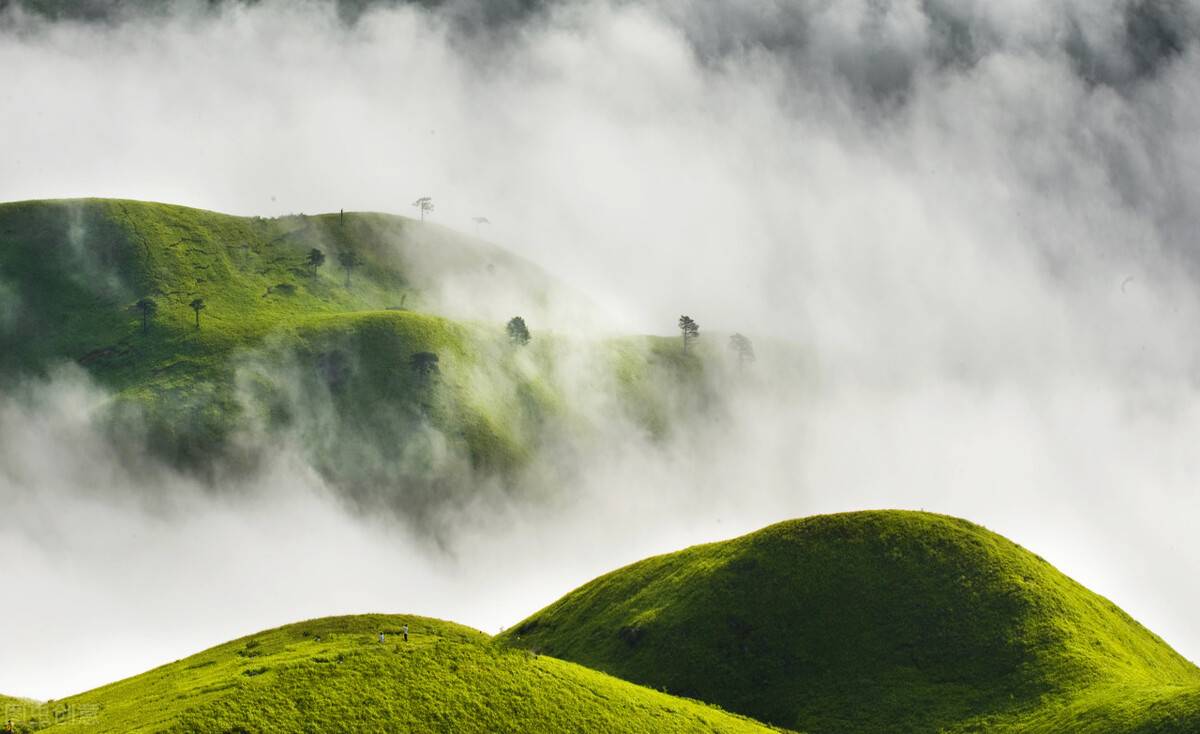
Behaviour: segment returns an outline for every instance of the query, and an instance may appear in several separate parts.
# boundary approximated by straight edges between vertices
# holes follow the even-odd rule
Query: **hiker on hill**
[[[4,729],[5,734],[15,734],[15,724],[13,720],[9,718]]]
[[[405,642],[408,642],[408,625],[406,624],[404,625],[403,626],[403,638]]]
[[[385,643],[385,633],[381,631],[379,634],[379,640],[380,644]]]

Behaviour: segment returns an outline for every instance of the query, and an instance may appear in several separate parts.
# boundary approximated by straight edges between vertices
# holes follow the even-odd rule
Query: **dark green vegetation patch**
[[[432,224],[381,214],[353,213],[278,218],[238,217],[178,206],[133,201],[88,199],[0,204],[0,385],[52,373],[74,362],[113,397],[101,415],[121,448],[144,446],[172,465],[208,477],[255,469],[268,449],[285,443],[298,449],[332,483],[359,501],[393,504],[418,522],[448,503],[472,501],[488,488],[520,492],[535,484],[526,477],[540,447],[569,440],[579,450],[597,419],[567,396],[599,392],[607,397],[605,423],[623,419],[635,433],[661,439],[682,411],[706,407],[718,392],[708,383],[701,354],[682,355],[676,340],[640,337],[592,341],[566,339],[540,327],[538,317],[561,305],[585,302],[532,264],[486,243]],[[519,308],[529,329],[516,341],[505,327]],[[571,476],[547,477],[540,472],[541,485],[570,486]],[[570,463],[550,462],[564,472]]]

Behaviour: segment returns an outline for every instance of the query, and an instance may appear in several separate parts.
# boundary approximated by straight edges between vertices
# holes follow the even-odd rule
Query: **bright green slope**
[[[36,704],[29,700],[0,694],[0,723],[5,722],[9,716],[18,716],[24,709]]]
[[[90,692],[49,704],[46,716],[61,719],[44,730],[51,732],[186,732],[222,734],[234,732],[577,732],[768,732],[767,727],[708,706],[647,689],[567,662],[496,646],[486,634],[450,623],[416,616],[366,615],[315,620],[260,633]],[[410,641],[404,644],[397,635],[403,624],[410,624]],[[380,630],[388,634],[385,644],[377,641]]]
[[[596,579],[514,627],[502,638],[507,644],[534,649],[639,683],[711,703],[781,726],[818,733],[976,731],[1125,733],[1200,731],[1200,671],[1115,606],[1060,573],[1042,559],[999,536],[963,520],[917,512],[881,511],[822,516],[778,524],[746,536],[648,559]]]

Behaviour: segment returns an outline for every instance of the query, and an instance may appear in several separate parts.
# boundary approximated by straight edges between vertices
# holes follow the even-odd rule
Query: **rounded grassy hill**
[[[1089,591],[1022,547],[965,520],[918,512],[880,511],[821,516],[781,523],[742,537],[644,560],[594,580],[517,625],[503,636],[503,642],[576,662],[642,684],[708,702],[780,726],[814,733],[980,731],[1200,732],[1200,670],[1104,598]]]
[[[185,732],[223,734],[234,732],[645,732],[724,732],[750,734],[769,731],[768,727],[705,705],[654,691],[566,662],[494,645],[486,634],[455,624],[417,616],[364,615],[314,620],[259,633],[99,689],[30,710],[38,718],[21,720],[18,731],[83,732]],[[409,625],[409,642],[402,640],[403,625]]]
[[[180,206],[127,200],[82,199],[0,203],[0,387],[57,374],[68,363],[109,395],[101,418],[122,448],[145,446],[170,465],[210,477],[250,468],[281,444],[297,448],[328,481],[359,503],[400,507],[420,527],[449,504],[475,501],[484,488],[526,492],[529,473],[542,477],[552,460],[531,468],[548,439],[585,443],[591,426],[622,421],[659,438],[684,411],[716,398],[699,348],[683,355],[675,341],[656,337],[572,337],[553,332],[550,319],[587,310],[585,300],[538,267],[487,242],[429,223],[384,214],[353,212],[272,218],[235,216]],[[533,331],[532,342],[514,345],[504,325],[519,314]],[[612,397],[598,408],[571,397],[586,393]],[[541,484],[569,487],[572,477],[560,476]]]

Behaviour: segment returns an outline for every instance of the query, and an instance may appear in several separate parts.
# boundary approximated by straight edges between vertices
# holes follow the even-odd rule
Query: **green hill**
[[[927,513],[882,511],[816,517],[782,523],[746,536],[644,560],[590,582],[497,638],[451,623],[416,616],[370,615],[313,620],[252,635],[117,683],[61,700],[16,706],[18,730],[56,732],[469,731],[757,732],[776,726],[802,732],[997,732],[1015,734],[1192,734],[1200,729],[1200,671],[1109,602],[1062,575],[1037,556],[967,521]],[[397,636],[405,623],[411,627],[407,644]]]
[[[432,503],[456,502],[488,485],[514,489],[546,436],[587,440],[590,419],[569,396],[585,390],[612,392],[611,409],[654,436],[666,435],[673,415],[709,401],[718,393],[706,384],[703,348],[683,356],[673,340],[645,337],[584,341],[558,336],[542,324],[554,314],[586,311],[586,302],[533,265],[494,246],[440,227],[390,215],[355,213],[277,218],[238,217],[171,205],[119,200],[24,201],[0,206],[0,382],[45,374],[63,362],[74,362],[116,397],[106,416],[122,443],[137,438],[178,466],[207,473],[214,463],[253,467],[262,448],[285,437],[300,447],[328,479],[361,499],[404,485],[406,495],[382,497],[419,515]],[[510,344],[504,324],[514,314],[527,318],[535,338],[524,348]],[[306,262],[314,248],[326,257],[321,267]],[[157,305],[151,316],[136,306],[147,297]],[[436,366],[413,363],[422,354],[436,355]],[[206,305],[198,314],[189,306],[199,297]],[[358,263],[343,268],[343,256]]]
[[[37,703],[28,699],[24,699],[0,694],[0,724],[6,723],[10,719],[20,718],[31,712],[32,708],[38,705]]]
[[[693,702],[648,689],[566,662],[496,646],[486,634],[447,622],[415,616],[368,615],[314,620],[256,634],[94,691],[51,702],[38,711],[42,720],[21,720],[18,731],[79,732],[325,732],[646,732],[768,732],[763,725]],[[398,637],[404,623],[410,626],[409,643]],[[377,641],[380,631],[388,635],[384,644]]]
[[[785,522],[743,537],[645,560],[598,578],[536,614],[504,635],[503,642],[576,662],[645,685],[708,702],[781,726],[814,732],[1018,731],[1023,732],[1200,732],[1200,671],[1112,604],[1069,579],[1040,558],[1001,537],[963,520],[917,512],[862,512]]]

